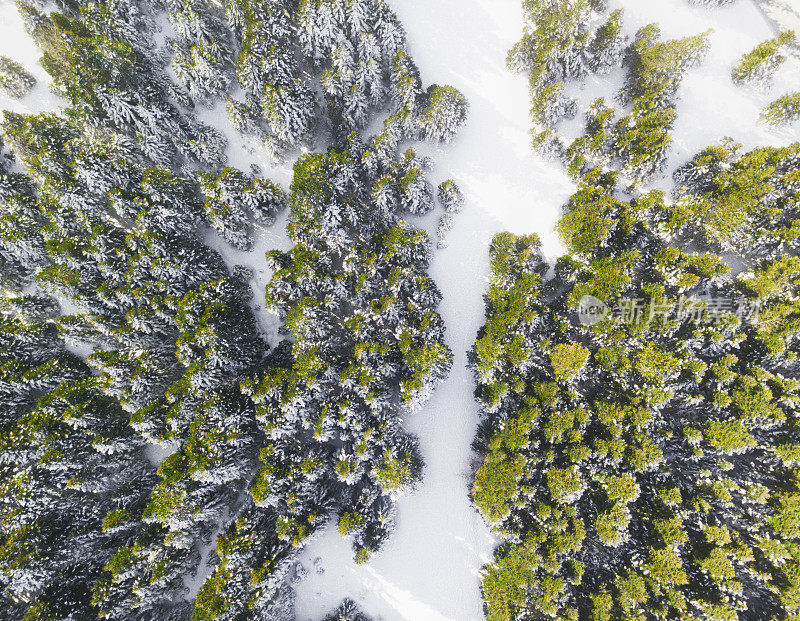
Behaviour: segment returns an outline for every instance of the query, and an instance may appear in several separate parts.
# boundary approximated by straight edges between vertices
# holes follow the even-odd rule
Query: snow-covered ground
[[[447,238],[448,248],[435,252],[431,273],[445,296],[440,311],[448,327],[448,342],[455,355],[452,373],[423,410],[408,417],[406,427],[418,435],[426,464],[424,479],[415,493],[398,501],[397,528],[384,548],[362,567],[353,562],[350,542],[341,538],[333,525],[308,547],[301,558],[310,575],[297,586],[297,620],[320,619],[346,597],[354,599],[365,612],[377,620],[462,621],[482,619],[479,570],[490,558],[496,543],[469,501],[470,447],[478,421],[478,409],[473,397],[474,384],[465,358],[484,319],[483,293],[488,283],[488,244],[497,232],[540,233],[548,257],[556,257],[560,249],[553,228],[559,209],[574,189],[559,166],[534,157],[529,146],[529,104],[526,78],[509,73],[504,66],[507,50],[518,39],[521,29],[520,0],[391,0],[391,4],[406,28],[410,50],[418,65],[425,83],[451,84],[466,94],[471,106],[469,121],[454,143],[440,148],[414,145],[417,152],[434,158],[433,182],[454,178],[468,197],[463,213],[455,216],[454,226]],[[321,556],[325,574],[315,573],[312,560]]]
[[[56,110],[61,104],[60,99],[51,93],[48,86],[51,82],[50,77],[38,63],[41,54],[31,38],[25,32],[22,20],[13,1],[7,0],[0,0],[0,55],[7,56],[22,64],[36,78],[37,83],[33,90],[22,100],[13,99],[0,92],[0,110],[9,110],[20,113],[36,113]]]
[[[793,30],[798,37],[800,37],[800,0],[756,0],[756,3],[771,23],[776,34],[782,31],[789,30]],[[800,41],[796,38],[792,49],[796,57],[800,59]]]

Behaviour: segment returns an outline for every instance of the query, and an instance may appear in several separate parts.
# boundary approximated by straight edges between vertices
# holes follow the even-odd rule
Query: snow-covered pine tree
[[[239,83],[247,95],[246,105],[252,118],[264,118],[278,141],[289,146],[295,146],[309,140],[315,121],[317,105],[308,80],[298,61],[298,48],[292,21],[293,8],[283,0],[269,0],[265,2],[257,2],[249,0],[233,0],[225,5],[229,22],[239,47],[236,63],[236,73]]]
[[[448,213],[461,213],[465,200],[464,195],[455,181],[451,179],[443,182],[438,186],[437,195],[439,202],[443,209]]]
[[[257,416],[268,431],[269,447],[261,452],[262,468],[250,491],[257,506],[277,510],[279,538],[300,546],[324,521],[324,515],[350,507],[355,515],[345,532],[353,537],[358,560],[365,561],[386,536],[391,514],[390,499],[417,480],[420,464],[415,441],[404,433],[388,408],[393,399],[400,398],[410,407],[417,408],[447,371],[451,355],[442,342],[443,326],[433,310],[439,298],[434,285],[420,273],[428,262],[427,236],[410,230],[390,212],[371,208],[371,194],[364,191],[366,171],[352,153],[333,153],[302,158],[296,166],[290,201],[292,209],[289,231],[296,245],[289,253],[270,253],[275,275],[267,290],[267,304],[279,311],[292,338],[290,361],[247,383],[244,390],[257,402]],[[308,430],[314,432],[311,442],[297,442]],[[332,270],[334,265],[343,265],[343,277]],[[293,501],[286,503],[291,490]]]
[[[800,93],[789,93],[777,99],[768,105],[762,113],[762,121],[768,125],[777,126],[791,124],[800,118]]]
[[[0,89],[10,96],[16,98],[20,98],[26,95],[36,85],[36,80],[21,64],[6,56],[0,56]]]
[[[28,5],[21,3],[32,36],[43,53],[41,64],[52,77],[54,86],[92,125],[107,125],[142,143],[148,156],[159,165],[177,167],[186,160],[213,168],[222,162],[225,140],[218,132],[200,123],[190,115],[181,113],[170,101],[171,89],[166,78],[150,57],[137,46],[143,44],[138,40],[132,42],[120,37],[128,35],[131,29],[119,29],[117,20],[101,7],[93,5],[86,6],[84,19],[71,18],[57,13],[46,15]]]
[[[229,84],[233,53],[230,36],[221,7],[216,3],[205,0],[165,0],[165,5],[170,22],[174,31],[172,68],[194,100],[206,104],[214,97],[224,94]]]
[[[739,62],[732,70],[732,80],[739,85],[747,84],[758,89],[768,89],[774,75],[787,59],[781,52],[785,47],[794,43],[795,35],[793,31],[784,31],[774,38],[760,43],[751,51],[743,55]]]
[[[466,120],[468,112],[468,103],[465,97],[459,91],[452,87],[445,87],[433,86],[428,89],[427,98],[427,103],[420,120],[423,133],[426,139],[446,143],[452,141]]]
[[[234,168],[227,167],[218,174],[199,173],[198,177],[202,191],[206,198],[204,207],[211,226],[221,234],[224,239],[239,249],[246,250],[252,246],[252,231],[253,223],[268,225],[273,223],[278,212],[286,207],[286,198],[283,192],[278,186],[266,179],[254,178]]]
[[[77,617],[91,618],[97,615],[89,587],[110,557],[114,547],[129,540],[136,532],[135,519],[141,513],[144,499],[154,482],[154,472],[144,456],[143,443],[127,424],[127,416],[113,399],[104,396],[85,363],[67,351],[58,335],[53,316],[59,311],[56,303],[28,296],[24,299],[0,299],[0,408],[4,458],[0,467],[0,484],[4,496],[0,506],[0,585],[9,618],[38,617],[61,618]],[[105,528],[110,520],[124,521],[122,515],[134,521],[125,528]]]
[[[337,609],[325,617],[324,621],[371,621],[370,617],[361,612],[355,602],[349,599],[345,599]]]

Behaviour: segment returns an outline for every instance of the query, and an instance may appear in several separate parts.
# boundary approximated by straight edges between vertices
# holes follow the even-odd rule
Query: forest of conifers
[[[293,575],[299,552],[330,522],[351,544],[355,562],[367,565],[393,535],[396,501],[425,477],[424,458],[403,419],[421,409],[450,372],[453,359],[429,262],[467,200],[455,180],[433,184],[415,143],[450,144],[468,119],[469,103],[456,86],[423,84],[402,26],[386,0],[113,0],[18,1],[17,8],[64,108],[48,114],[3,113],[0,181],[0,617],[17,620],[294,620]],[[491,621],[650,619],[755,620],[800,617],[800,144],[747,150],[730,138],[709,146],[673,171],[667,168],[683,77],[705,58],[709,33],[669,40],[655,23],[625,37],[624,13],[599,0],[524,0],[524,35],[508,54],[507,67],[530,80],[532,150],[564,167],[575,186],[556,228],[567,252],[550,264],[535,233],[498,232],[489,251],[484,323],[468,356],[481,418],[472,447],[479,459],[466,493],[500,544],[480,575],[485,616]],[[233,131],[293,168],[288,189],[258,169],[238,170],[228,160],[229,137],[200,119],[199,110],[222,102]],[[765,88],[796,42],[786,31],[743,56],[731,70],[731,80],[742,88]],[[292,247],[255,257],[270,273],[263,300],[254,301],[253,269],[230,262],[220,247],[253,252],[259,231],[284,224]],[[612,72],[626,76],[616,98],[583,105],[569,94],[588,78]],[[36,82],[24,66],[5,56],[0,59],[0,89],[23,99]],[[800,119],[800,94],[788,93],[763,110],[763,124],[780,127]],[[280,324],[280,342],[270,342],[255,310],[260,303]],[[348,598],[327,619],[361,621],[368,617]],[[417,221],[437,209],[441,214],[434,240]],[[561,128],[578,117],[584,131],[573,141]],[[672,179],[673,192],[654,189],[654,179]],[[207,575],[195,591],[186,581]]]

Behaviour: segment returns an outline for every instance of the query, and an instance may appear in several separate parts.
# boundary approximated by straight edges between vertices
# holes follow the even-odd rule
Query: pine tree
[[[32,36],[44,53],[40,63],[52,77],[55,89],[76,108],[92,119],[92,124],[107,124],[142,142],[148,157],[158,165],[167,166],[181,164],[182,157],[212,167],[219,166],[225,144],[224,139],[218,132],[181,113],[170,101],[166,75],[160,74],[149,57],[132,42],[123,38],[116,20],[104,7],[88,6],[84,9],[85,19],[77,19],[56,13],[46,16],[23,4],[24,9],[32,28]]]
[[[440,204],[447,213],[460,213],[463,208],[464,202],[464,196],[457,184],[452,180],[448,180],[441,183],[438,187],[437,195]]]
[[[784,125],[792,123],[800,117],[800,93],[793,93],[782,96],[767,106],[762,114],[762,119],[766,124],[774,126]]]
[[[431,86],[428,91],[426,108],[422,114],[421,122],[426,139],[442,142],[451,142],[467,118],[468,103],[465,97],[458,91],[451,87],[445,87]]]
[[[252,246],[252,222],[270,226],[274,221],[277,213],[285,207],[286,199],[281,189],[269,180],[253,178],[235,169],[228,167],[218,174],[202,173],[198,175],[202,192],[206,197],[204,208],[210,223],[227,241],[239,249],[246,250]]]
[[[4,56],[0,56],[0,88],[8,95],[15,98],[20,98],[26,95],[35,86],[36,82],[35,78],[20,64],[8,57]]]
[[[229,37],[221,11],[215,4],[198,0],[169,0],[166,4],[168,15],[176,36],[173,42],[173,54],[172,65],[178,78],[182,81],[192,98],[200,102],[208,102],[212,97],[222,95],[228,87],[232,52]]]
[[[370,621],[370,618],[361,612],[356,604],[351,599],[345,599],[339,607],[325,618],[324,621]]]
[[[758,45],[750,52],[744,55],[732,71],[732,80],[739,85],[747,84],[763,90],[768,87],[774,75],[788,58],[780,53],[783,48],[794,42],[794,33],[790,31],[784,31],[774,38],[763,42]]]
[[[226,10],[229,24],[233,31],[239,48],[236,64],[236,72],[239,83],[248,95],[245,106],[254,118],[264,118],[278,140],[292,146],[308,140],[313,127],[316,110],[316,102],[307,79],[302,73],[297,58],[297,43],[294,38],[290,9],[285,2],[273,0],[260,3],[243,0],[227,3]]]

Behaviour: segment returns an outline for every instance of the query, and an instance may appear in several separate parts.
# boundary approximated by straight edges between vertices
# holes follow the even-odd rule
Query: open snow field
[[[22,20],[13,1],[9,0],[0,0],[0,55],[8,56],[25,66],[28,71],[36,78],[37,83],[33,90],[22,100],[11,99],[0,91],[0,109],[9,110],[20,113],[36,113],[58,109],[59,99],[51,93],[48,86],[51,82],[49,76],[38,63],[40,52],[30,37],[25,33]]]
[[[463,92],[471,102],[470,119],[454,144],[442,147],[420,146],[416,150],[435,159],[431,182],[454,178],[468,197],[464,212],[455,218],[446,249],[435,251],[431,271],[444,296],[441,313],[448,327],[448,342],[455,356],[452,374],[422,410],[408,417],[407,427],[419,436],[426,464],[424,479],[415,492],[399,500],[396,531],[386,546],[363,567],[353,563],[350,542],[339,537],[334,523],[308,546],[301,559],[309,575],[297,585],[297,619],[318,621],[348,596],[376,620],[465,621],[482,619],[479,573],[497,543],[468,501],[469,477],[474,456],[469,449],[479,417],[465,355],[483,321],[483,293],[487,284],[489,243],[496,232],[539,233],[548,259],[554,259],[561,249],[552,228],[574,187],[559,164],[546,162],[530,153],[527,80],[504,69],[505,53],[520,36],[522,24],[520,0],[389,0],[407,29],[411,50],[426,83],[452,84]],[[752,0],[744,0],[724,9],[692,7],[683,0],[610,0],[612,8],[625,7],[628,34],[648,22],[660,22],[665,37],[687,36],[713,28],[710,53],[703,65],[689,72],[682,88],[670,171],[700,149],[729,135],[749,147],[800,140],[799,125],[775,132],[758,125],[759,112],[768,102],[800,85],[800,61],[793,59],[782,68],[770,93],[759,94],[734,87],[729,70],[741,54],[772,35],[774,26]],[[0,96],[2,108],[30,112],[54,109],[58,101],[47,89],[46,75],[36,62],[39,53],[24,33],[13,3],[0,1],[0,53],[20,60],[40,81],[34,91],[20,103]],[[263,289],[270,276],[263,262],[263,251],[276,247],[286,248],[285,216],[263,234],[253,253],[237,253],[216,240],[214,244],[231,262],[250,264],[255,270],[254,299],[262,329],[272,344],[277,338],[275,321],[263,310]],[[266,174],[287,187],[292,163],[267,167],[266,158],[244,152],[239,137],[229,134],[231,164],[244,168],[258,161]],[[613,93],[606,82],[589,80],[579,98],[582,103]],[[220,128],[223,116],[217,109],[199,115]],[[439,211],[416,223],[435,231]],[[800,0],[779,0],[784,5],[800,9]]]

